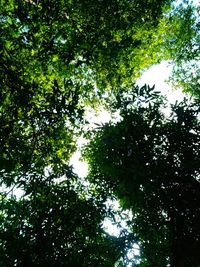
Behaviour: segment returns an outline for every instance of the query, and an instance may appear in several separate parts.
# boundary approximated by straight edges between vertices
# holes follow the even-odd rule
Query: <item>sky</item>
[[[163,94],[167,96],[168,101],[173,104],[177,100],[181,101],[184,97],[185,96],[180,89],[176,88],[177,89],[173,89],[167,82],[172,71],[172,67],[166,60],[161,63],[153,66],[148,70],[144,73],[140,79],[138,79],[137,84],[142,87],[145,83],[151,86],[155,85],[155,89]]]

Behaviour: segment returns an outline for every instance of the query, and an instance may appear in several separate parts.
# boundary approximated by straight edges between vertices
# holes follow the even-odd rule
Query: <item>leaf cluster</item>
[[[140,89],[136,87],[130,94],[120,98],[115,102],[120,103],[120,108],[122,119],[117,124],[109,123],[96,133],[86,149],[85,154],[90,166],[89,178],[91,182],[99,184],[100,192],[107,191],[119,198],[122,207],[131,209],[133,214],[132,231],[139,241],[142,262],[147,262],[147,266],[165,266],[169,264],[173,266],[197,266],[200,259],[198,255],[200,234],[198,229],[199,219],[199,191],[200,187],[199,180],[200,167],[199,146],[199,105],[189,104],[186,100],[171,107],[172,111],[170,118],[166,118],[163,113],[163,100],[153,89],[145,85]]]

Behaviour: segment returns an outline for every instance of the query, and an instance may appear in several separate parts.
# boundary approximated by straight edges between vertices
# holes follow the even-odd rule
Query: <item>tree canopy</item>
[[[141,248],[141,262],[139,266],[183,266],[198,266],[200,261],[199,254],[200,244],[199,240],[200,234],[199,228],[200,202],[199,196],[200,184],[199,178],[200,170],[200,146],[199,110],[199,105],[185,101],[172,105],[170,117],[166,118],[164,114],[164,99],[154,89],[146,86],[140,88],[136,87],[127,95],[120,94],[114,104],[114,108],[120,108],[121,120],[117,123],[107,123],[99,130],[95,132],[85,152],[85,156],[89,162],[90,172],[88,177],[91,182],[98,185],[97,189],[103,196],[105,191],[118,197],[122,206],[131,209],[133,216],[131,227],[135,241]]]
[[[72,183],[75,178],[68,169],[67,171],[67,179],[61,183],[53,183],[54,179],[58,178],[55,173],[49,174],[48,178],[38,174],[31,174],[35,176],[25,180],[27,184],[25,188],[24,197],[20,199],[13,197],[3,200],[4,196],[1,194],[1,215],[0,219],[1,223],[0,232],[0,260],[1,266],[60,266],[113,266],[117,259],[122,255],[121,251],[124,245],[123,240],[117,240],[117,238],[109,236],[101,227],[101,223],[107,211],[101,202],[95,201],[91,198],[87,199],[77,193]]]
[[[0,200],[0,263],[1,267],[22,266],[130,266],[168,266],[198,266],[200,262],[199,252],[199,119],[198,65],[199,53],[199,33],[198,8],[190,4],[173,7],[173,0],[97,0],[93,1],[85,0],[1,0],[0,5]],[[174,63],[173,81],[196,96],[196,103],[184,101],[173,106],[171,117],[167,118],[161,109],[165,106],[165,99],[152,88],[145,86],[139,89],[135,84],[135,80],[150,66],[163,60],[168,60]],[[120,111],[122,119],[116,123],[111,122],[101,126],[99,130],[91,131],[84,130],[86,125],[85,110],[89,107],[98,107],[104,104],[111,112]],[[124,227],[118,236],[113,236],[106,231],[103,225],[106,218],[114,219],[120,213],[106,203],[113,198],[119,200],[122,211],[131,210],[133,216],[126,222],[129,227]],[[90,169],[88,176],[83,180],[75,174],[69,160],[77,148],[77,141],[82,133],[88,138],[89,145],[82,151]],[[135,244],[139,245],[140,256],[127,261],[127,252]]]
[[[173,71],[171,79],[173,85],[177,87],[181,87],[184,91],[192,93],[196,98],[199,98],[199,61],[200,35],[199,12],[199,8],[198,4],[194,5],[189,5],[186,1],[186,5],[183,4],[175,8],[171,15],[167,19],[167,23],[165,23],[168,33],[167,38],[165,38],[164,45],[167,57],[172,61],[173,65]]]

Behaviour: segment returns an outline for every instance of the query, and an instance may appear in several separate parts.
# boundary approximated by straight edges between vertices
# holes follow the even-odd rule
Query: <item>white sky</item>
[[[155,85],[155,89],[160,92],[164,95],[166,95],[169,102],[169,103],[173,103],[177,100],[181,101],[184,97],[185,96],[180,89],[173,90],[172,88],[166,81],[169,77],[172,70],[172,68],[166,60],[161,63],[153,66],[148,70],[144,73],[140,79],[138,79],[137,84],[142,87],[145,83],[151,86]]]

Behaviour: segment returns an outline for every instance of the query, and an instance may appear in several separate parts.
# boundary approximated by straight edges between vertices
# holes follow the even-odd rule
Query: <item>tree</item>
[[[76,147],[76,140],[81,130],[85,106],[104,101],[106,94],[125,90],[135,77],[139,76],[141,70],[160,60],[163,48],[161,34],[163,14],[170,9],[171,0],[147,1],[136,0],[130,1],[83,0],[79,1],[49,0],[40,1],[32,0],[2,0],[0,9],[0,154],[1,215],[0,242],[1,255],[0,260],[1,266],[69,266],[112,266],[125,253],[124,244],[128,242],[125,236],[123,240],[109,237],[102,229],[102,221],[108,214],[104,204],[109,191],[104,192],[104,196],[98,200],[97,189],[94,195],[83,193],[80,180],[76,178],[69,169],[69,160]],[[15,189],[21,189],[22,197],[15,197]],[[66,219],[69,213],[74,215]]]
[[[152,88],[145,86],[141,88],[134,87],[132,92],[127,94],[119,94],[114,106],[114,110],[120,109],[121,120],[115,124],[111,122],[106,124],[99,130],[92,134],[92,138],[85,152],[85,156],[89,163],[90,172],[89,179],[92,183],[96,184],[100,195],[106,193],[119,197],[122,207],[132,209],[133,219],[131,227],[135,242],[141,247],[141,260],[138,266],[174,266],[198,266],[200,261],[199,254],[200,244],[199,240],[200,234],[199,230],[200,200],[199,195],[200,189],[199,176],[200,172],[199,137],[199,105],[184,101],[171,106],[171,117],[165,117],[163,109],[166,103],[161,95]]]
[[[199,91],[198,87],[199,81],[199,53],[200,49],[199,12],[199,8],[198,4],[194,5],[188,3],[188,1],[184,2],[177,6],[166,16],[164,24],[165,32],[166,32],[165,37],[163,41],[163,48],[166,59],[170,60],[173,67],[173,72],[170,80],[174,87],[180,87],[186,92],[192,93],[191,94],[199,99]]]
[[[62,178],[63,182],[55,182],[59,175],[49,170],[48,175],[44,175],[37,173],[30,173],[26,178],[22,197],[10,196],[5,197],[1,193],[0,232],[0,263],[2,267],[21,266],[61,266],[108,266],[112,267],[115,263],[122,255],[124,241],[108,235],[101,227],[101,223],[107,212],[102,202],[96,201],[90,197],[86,197],[75,189],[76,177],[67,166],[63,167],[66,173],[66,177]]]
[[[45,166],[54,165],[56,169],[60,163],[69,159],[75,148],[76,134],[84,112],[85,105],[93,103],[95,97],[100,102],[100,95],[108,90],[108,84],[113,85],[112,91],[115,90],[116,81],[121,84],[123,79],[128,81],[140,60],[135,57],[140,51],[144,51],[151,41],[151,34],[147,36],[158,24],[164,8],[170,1],[146,1],[87,1],[30,1],[12,0],[6,1],[2,0],[0,22],[0,51],[1,55],[0,76],[0,114],[1,136],[0,142],[1,148],[0,156],[1,158],[0,169],[2,173],[2,181],[9,186],[21,176],[23,172],[35,165],[42,170]],[[152,62],[145,59],[147,65]],[[141,22],[143,26],[143,35],[141,29]],[[129,67],[135,61],[134,66]]]
[[[170,5],[171,1],[160,0],[155,2],[151,0],[145,1],[129,1],[125,0],[121,1],[101,1],[97,0],[92,2],[87,0],[81,1],[64,1],[60,0],[48,1],[28,1],[10,0],[2,3],[1,12],[1,36],[7,36],[1,39],[1,47],[4,65],[12,64],[12,69],[18,71],[18,75],[24,73],[28,80],[32,80],[36,81],[41,80],[49,84],[49,76],[56,76],[62,84],[62,77],[66,78],[70,80],[72,75],[77,77],[76,81],[82,89],[86,89],[81,79],[89,80],[88,72],[94,76],[100,90],[105,90],[105,83],[109,83],[113,84],[124,76],[124,80],[132,75],[137,76],[141,67],[147,66],[156,60],[151,58],[151,52],[147,49],[154,40],[154,32],[165,9]],[[143,54],[146,55],[145,60],[141,59]],[[105,80],[103,88],[100,86]],[[84,96],[84,90],[81,91]],[[11,61],[8,60],[12,57]]]

